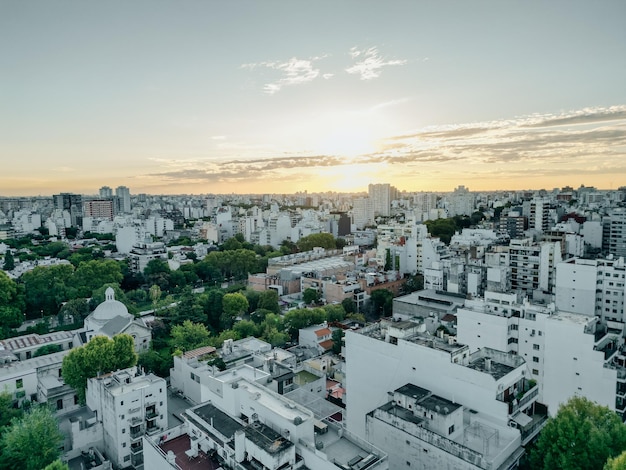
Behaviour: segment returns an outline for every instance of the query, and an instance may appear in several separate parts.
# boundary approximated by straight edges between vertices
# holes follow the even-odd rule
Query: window
[[[125,462],[130,460],[130,455],[124,456],[124,459],[123,459]]]
[[[532,369],[532,374],[535,375],[539,375],[539,373],[538,369]]]
[[[538,350],[540,349],[540,345],[538,344],[533,344],[533,348],[534,350]]]
[[[124,448],[126,447],[126,443],[125,441],[122,445],[123,449]]]
[[[448,430],[448,433],[449,435],[453,433],[454,431],[454,425],[451,425]]]
[[[538,363],[539,361],[539,357],[535,356],[533,356],[533,362]]]
[[[23,388],[23,379],[17,379],[15,383],[16,390],[17,389],[19,389]]]
[[[123,435],[125,433],[126,431],[126,430],[124,427],[122,430]]]

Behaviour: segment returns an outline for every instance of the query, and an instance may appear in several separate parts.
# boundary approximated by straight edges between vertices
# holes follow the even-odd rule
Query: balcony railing
[[[538,396],[539,387],[536,384],[523,394],[520,398],[516,399],[509,403],[509,414],[512,415],[523,409],[532,401]]]
[[[150,420],[155,419],[158,415],[158,413],[154,410],[146,410],[146,414],[145,415],[146,419]]]

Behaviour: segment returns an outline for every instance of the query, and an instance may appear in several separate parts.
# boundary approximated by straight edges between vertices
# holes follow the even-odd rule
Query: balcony
[[[148,420],[152,420],[157,418],[158,417],[158,413],[153,409],[147,409],[146,411],[145,418]]]
[[[529,404],[536,400],[539,390],[536,381],[524,379],[518,383],[519,390],[517,393],[506,396],[502,394],[496,397],[497,400],[503,402],[508,403],[508,411],[509,415],[514,415],[528,407]]]
[[[129,432],[131,439],[135,439],[140,438],[143,434],[143,432],[141,426],[131,426],[130,428],[130,432]]]
[[[130,447],[131,454],[137,454],[142,453],[143,449],[142,442],[141,440],[136,443],[132,443]]]

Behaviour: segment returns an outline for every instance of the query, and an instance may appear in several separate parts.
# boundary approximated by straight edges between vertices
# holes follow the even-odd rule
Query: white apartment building
[[[459,187],[455,188],[453,192],[446,196],[446,208],[448,212],[448,217],[453,217],[457,215],[471,215],[475,209],[475,196],[465,186],[461,185]]]
[[[527,376],[538,382],[539,393],[538,400],[547,406],[550,415],[555,415],[559,405],[576,395],[584,396],[616,411],[616,396],[617,378],[622,367],[618,364],[621,329],[611,329],[600,323],[598,317],[558,311],[553,304],[546,306],[530,304],[527,299],[520,303],[516,295],[485,292],[485,299],[466,300],[465,306],[457,310],[457,340],[468,345],[471,351],[486,347],[504,350],[524,358],[527,365]]]
[[[624,304],[626,297],[626,265],[623,258],[613,259],[590,260],[577,258],[572,258],[557,265],[555,293],[557,309],[591,316],[598,315],[604,323],[613,322],[624,323]]]
[[[130,368],[89,379],[86,394],[87,406],[96,413],[98,422],[102,423],[103,431],[103,451],[114,465],[120,468],[137,468],[143,464],[143,451],[142,438],[144,434],[151,435],[167,429],[167,384],[165,380],[152,374],[140,373],[135,366]]]
[[[225,375],[210,384],[210,400],[184,412],[185,424],[178,429],[172,429],[145,441],[145,468],[176,468],[180,453],[188,462],[204,458],[211,453],[216,454],[225,467],[237,470],[264,469],[294,470],[298,468],[308,468],[314,470],[335,470],[339,468],[365,468],[373,470],[388,470],[387,456],[377,448],[353,436],[337,423],[332,421],[322,407],[315,408],[315,412],[291,399],[273,392],[255,382],[240,376],[233,379]],[[177,455],[174,436],[190,447],[181,449]],[[328,404],[334,414],[335,406]]]
[[[549,298],[554,286],[556,265],[562,260],[561,247],[558,242],[549,242],[533,243],[531,239],[512,239],[509,246],[509,259],[511,270],[511,289],[520,292],[532,299],[542,299]]]
[[[461,405],[434,394],[430,391],[412,384],[406,384],[390,393],[389,401],[366,415],[366,430],[369,441],[376,442],[389,456],[389,466],[394,469],[415,468],[423,470],[438,469],[507,469],[515,466],[524,451],[520,444],[520,433],[515,429],[494,423],[477,412],[468,410]]]
[[[386,182],[385,184],[368,184],[368,195],[372,203],[374,214],[378,216],[390,216],[391,203],[396,197],[397,190]]]
[[[603,236],[603,247],[606,253],[619,257],[626,257],[626,208],[619,208],[611,211],[609,215],[603,218],[604,233]]]
[[[354,198],[352,212],[352,220],[354,227],[358,230],[362,229],[366,226],[374,224],[374,208],[372,200],[368,197],[361,197],[359,198]]]
[[[527,364],[522,357],[502,351],[486,348],[471,352],[469,346],[454,343],[453,339],[423,334],[424,325],[415,323],[415,328],[407,328],[408,320],[400,323],[398,328],[394,322],[381,322],[356,331],[346,331],[346,353],[347,429],[365,439],[372,439],[373,435],[368,433],[366,416],[387,402],[388,392],[410,384],[426,389],[434,395],[479,414],[482,422],[489,423],[492,430],[516,427],[515,436],[510,442],[509,453],[492,460],[491,466],[505,460],[518,452],[518,446],[535,436],[547,417],[535,407],[538,390],[536,384],[528,379]],[[410,451],[407,446],[398,458],[408,460]],[[381,442],[371,441],[373,445],[384,446]],[[446,452],[446,443],[438,452]],[[482,458],[487,459],[488,455],[484,452]],[[507,433],[500,431],[504,437]]]

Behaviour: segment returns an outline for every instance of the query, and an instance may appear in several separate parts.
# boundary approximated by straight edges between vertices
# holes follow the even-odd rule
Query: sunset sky
[[[122,0],[116,1],[0,0],[0,196],[45,195],[66,191],[93,194],[102,186],[128,186],[132,193],[261,193],[365,190],[370,182],[389,182],[404,190],[449,191],[461,183],[473,190],[545,188],[585,184],[608,190],[626,184],[626,1],[447,1],[300,1]]]

